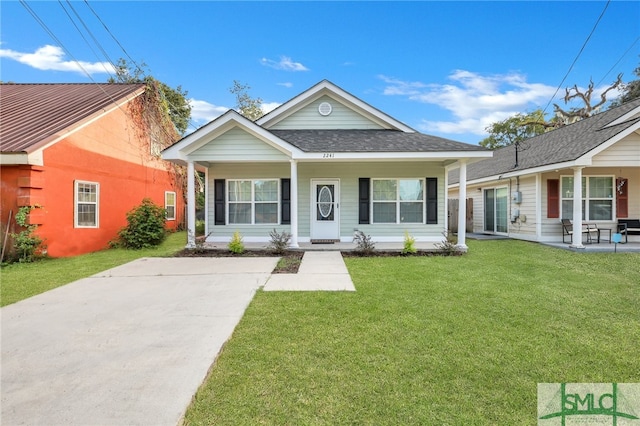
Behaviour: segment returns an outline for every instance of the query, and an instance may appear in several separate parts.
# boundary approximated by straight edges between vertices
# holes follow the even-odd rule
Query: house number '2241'
[[[334,158],[335,154],[333,153],[323,153],[322,158]]]

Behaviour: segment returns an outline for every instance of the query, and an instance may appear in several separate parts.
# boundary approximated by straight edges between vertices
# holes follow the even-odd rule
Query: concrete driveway
[[[217,355],[239,321],[257,289],[266,282],[278,258],[146,258],[118,267],[3,308],[1,312],[1,425],[176,425]]]

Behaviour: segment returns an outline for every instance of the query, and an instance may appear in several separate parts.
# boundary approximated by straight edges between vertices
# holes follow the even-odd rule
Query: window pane
[[[414,201],[423,200],[423,180],[399,180],[399,188],[400,200]]]
[[[78,204],[78,216],[77,214],[78,222],[78,226],[96,226],[96,204]]]
[[[424,204],[421,202],[401,202],[400,205],[400,223],[423,223],[423,208]]]
[[[165,204],[167,205],[171,205],[171,206],[175,205],[175,193],[171,192],[167,192],[166,194],[165,192]]]
[[[590,177],[589,180],[589,198],[613,198],[613,179],[610,177]]]
[[[382,201],[391,200],[397,200],[397,192],[396,188],[397,184],[395,180],[373,180],[373,200],[378,200]]]
[[[374,223],[396,223],[396,203],[387,203],[373,202],[373,217]]]
[[[251,201],[251,181],[229,181],[228,193],[228,201]]]
[[[593,200],[589,202],[589,220],[612,220],[612,200]]]
[[[562,185],[561,198],[573,198],[573,185],[574,181],[573,177],[562,177]],[[586,198],[586,177],[582,177],[582,198]]]
[[[78,202],[96,202],[97,198],[97,190],[96,185],[92,184],[78,183]]]
[[[173,206],[167,206],[165,210],[166,210],[166,218],[169,219],[175,219],[175,207]]]
[[[259,180],[255,182],[255,201],[277,201],[278,197],[278,181],[274,180],[269,180],[265,181]]]
[[[251,203],[229,203],[229,224],[251,224]]]
[[[278,220],[277,207],[277,203],[257,203],[255,206],[255,224],[276,224]]]

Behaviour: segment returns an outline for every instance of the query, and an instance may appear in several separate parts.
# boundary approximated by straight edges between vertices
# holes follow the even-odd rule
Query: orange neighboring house
[[[52,257],[66,257],[105,249],[126,223],[126,213],[148,198],[167,209],[167,228],[175,229],[182,224],[184,212],[183,175],[180,168],[160,159],[160,151],[180,137],[167,116],[151,100],[157,95],[144,84],[0,84],[0,122],[1,228],[3,241],[8,224],[10,233],[20,231],[13,218],[21,206],[38,206],[29,214],[29,223],[38,225],[36,233],[44,240],[47,254]]]

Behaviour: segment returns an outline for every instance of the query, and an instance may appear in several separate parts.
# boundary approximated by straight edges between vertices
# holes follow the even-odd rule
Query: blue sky
[[[152,76],[174,87],[181,85],[193,102],[193,125],[199,127],[235,105],[235,97],[228,91],[235,79],[250,86],[249,95],[263,99],[266,108],[273,108],[326,78],[366,102],[421,132],[475,144],[485,137],[485,126],[515,114],[545,107],[550,117],[555,102],[562,106],[565,87],[586,87],[592,78],[597,90],[611,84],[621,72],[625,81],[636,79],[632,72],[640,63],[640,2],[635,1],[471,2],[443,1],[377,2],[317,2],[111,1],[1,1],[0,6],[0,79],[5,82],[105,82],[118,57],[146,63]],[[586,39],[590,39],[569,72]]]

